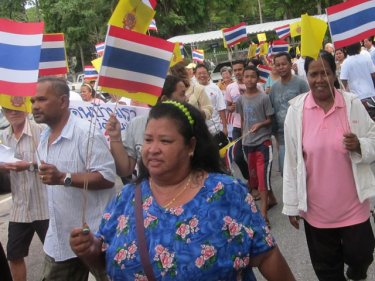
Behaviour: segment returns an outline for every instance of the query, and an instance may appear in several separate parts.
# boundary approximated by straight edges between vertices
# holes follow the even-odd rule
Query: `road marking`
[[[8,201],[12,198],[10,194],[9,197],[6,198],[0,201],[0,204],[4,203]]]

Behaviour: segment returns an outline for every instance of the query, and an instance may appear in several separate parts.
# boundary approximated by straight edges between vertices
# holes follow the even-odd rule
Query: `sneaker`
[[[353,272],[353,269],[350,267],[349,266],[346,272],[346,276],[348,280],[358,281],[367,280],[367,272]]]

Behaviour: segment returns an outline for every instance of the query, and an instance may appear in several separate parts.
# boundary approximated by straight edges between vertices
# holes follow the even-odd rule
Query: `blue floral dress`
[[[231,177],[220,174],[209,174],[202,188],[192,200],[181,206],[176,208],[165,209],[158,205],[151,192],[148,180],[144,180],[141,184],[145,233],[155,277],[159,280],[238,280],[237,276],[241,276],[242,280],[255,280],[252,270],[247,266],[251,258],[274,248],[274,240],[270,233],[251,196],[244,185]],[[147,280],[140,261],[135,226],[135,208],[134,204],[135,186],[131,184],[124,187],[114,200],[107,206],[97,235],[104,239],[103,248],[105,252],[107,273],[110,279],[118,281],[123,280]]]

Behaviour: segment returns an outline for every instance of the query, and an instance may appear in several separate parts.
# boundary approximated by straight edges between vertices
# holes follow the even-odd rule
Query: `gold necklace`
[[[178,192],[176,196],[175,196],[166,204],[162,206],[162,207],[166,209],[175,202],[178,197],[185,191],[190,184],[191,178],[191,174],[189,174],[189,176],[188,180],[182,189]],[[152,183],[151,185],[152,181],[150,178],[150,187],[155,190],[155,188],[153,188]]]

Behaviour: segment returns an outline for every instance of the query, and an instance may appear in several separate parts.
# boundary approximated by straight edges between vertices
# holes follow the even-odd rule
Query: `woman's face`
[[[88,102],[92,100],[91,92],[88,86],[84,85],[81,88],[81,97],[83,101],[87,101]]]
[[[344,53],[340,50],[336,50],[335,55],[335,59],[340,62],[341,62],[343,61],[345,57],[344,58]]]
[[[223,81],[228,82],[226,81],[231,81],[232,76],[230,72],[228,71],[223,71],[221,75],[223,79]]]
[[[334,88],[335,75],[331,69],[330,64],[325,60],[319,57],[319,59],[310,63],[308,67],[307,77],[308,81],[312,94],[315,99],[323,101],[332,98],[332,94],[331,92]]]
[[[161,118],[157,119],[150,119],[146,127],[144,138],[144,143],[142,149],[142,160],[144,165],[148,170],[151,177],[167,180],[173,180],[179,172],[184,173],[190,169],[190,158],[189,153],[194,152],[195,142],[191,141],[191,144],[185,144],[184,138],[177,129],[177,122],[169,118]]]
[[[186,102],[187,100],[185,93],[186,92],[186,88],[185,84],[181,81],[177,83],[175,87],[175,91],[171,94],[171,99],[180,102]]]

